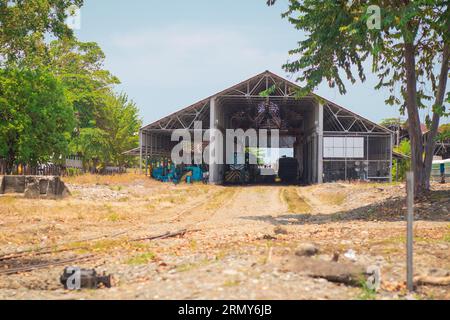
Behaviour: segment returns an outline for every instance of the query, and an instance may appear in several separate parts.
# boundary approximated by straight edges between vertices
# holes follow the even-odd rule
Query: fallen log
[[[183,235],[189,231],[187,229],[183,229],[175,232],[167,232],[163,234],[158,235],[150,236],[139,238],[131,239],[130,242],[135,242],[140,241],[151,240],[164,239],[178,236],[179,235]]]
[[[295,256],[293,257],[289,257],[287,261],[282,262],[281,270],[284,271],[296,272],[314,278],[322,278],[332,282],[341,283],[353,286],[360,286],[367,281],[370,276],[374,275],[367,272],[366,268],[359,265],[348,263],[341,263],[333,261],[327,261],[313,258],[299,257]]]
[[[450,276],[443,277],[425,276],[418,276],[414,278],[414,284],[417,286],[425,285],[440,286],[450,286]]]

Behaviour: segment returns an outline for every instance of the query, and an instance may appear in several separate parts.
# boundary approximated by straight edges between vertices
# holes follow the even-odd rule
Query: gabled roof
[[[211,98],[223,96],[232,97],[262,97],[258,94],[272,88],[269,97],[272,99],[277,98],[281,99],[290,98],[296,98],[296,94],[301,87],[291,81],[281,77],[269,71],[265,71],[257,75],[197,102],[165,117],[148,125],[144,126],[141,130],[145,131],[149,130],[170,129],[171,123],[176,122],[181,123],[189,129],[197,117],[201,117],[206,113]],[[320,101],[326,106],[336,119],[340,117],[345,118],[350,116],[355,118],[348,123],[348,127],[357,126],[378,132],[392,133],[392,131],[365,118],[333,102],[313,93],[300,99],[314,99]],[[340,129],[347,130],[347,124],[342,125],[339,120]]]

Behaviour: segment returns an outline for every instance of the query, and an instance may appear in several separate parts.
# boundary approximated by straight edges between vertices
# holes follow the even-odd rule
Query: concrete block
[[[0,176],[0,194],[4,194],[5,193],[5,189],[4,176]]]
[[[40,198],[41,194],[40,192],[39,183],[32,183],[28,184],[25,190],[24,196],[28,199],[36,199]]]
[[[25,191],[25,185],[26,177],[24,176],[5,176],[4,183],[4,193],[24,193]]]
[[[51,198],[49,199],[63,197],[71,194],[59,177],[49,176],[6,176],[1,179],[0,189],[0,193],[10,193],[24,193],[25,198],[35,199],[36,198]]]

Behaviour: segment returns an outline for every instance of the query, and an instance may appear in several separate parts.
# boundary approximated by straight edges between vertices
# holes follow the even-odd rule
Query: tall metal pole
[[[142,129],[139,133],[139,149],[140,147],[139,154],[139,174],[142,175],[143,173],[142,165],[143,165],[143,132]]]
[[[414,291],[413,276],[413,226],[414,220],[413,222],[414,216],[414,172],[408,172],[407,175],[407,288],[410,292]]]
[[[318,183],[321,184],[323,183],[323,154],[324,148],[323,144],[324,136],[323,130],[324,120],[324,108],[322,103],[319,103],[318,106],[318,163],[317,161],[318,169]]]
[[[393,178],[392,176],[393,162],[393,151],[394,145],[393,147],[394,142],[394,138],[393,135],[390,135],[390,149],[389,154],[390,158],[389,171],[389,182],[392,182]]]

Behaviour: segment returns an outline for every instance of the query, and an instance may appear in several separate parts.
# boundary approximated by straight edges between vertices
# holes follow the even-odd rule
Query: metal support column
[[[143,162],[143,132],[144,131],[140,130],[139,135],[139,140],[140,156],[139,167],[139,171],[142,176],[143,173],[143,167],[142,169]]]
[[[318,108],[318,128],[317,132],[318,134],[317,139],[318,137],[317,145],[318,143],[317,163],[318,167],[317,172],[317,183],[321,184],[322,183],[323,183],[323,134],[324,118],[324,108],[323,104],[319,103]]]
[[[218,179],[218,168],[216,156],[218,151],[216,150],[217,144],[215,133],[215,129],[217,129],[217,109],[216,98],[214,97],[210,99],[210,136],[209,159],[209,183],[213,184],[217,183]]]
[[[393,140],[394,138],[392,134],[390,136],[390,148],[389,152],[390,156],[390,162],[389,169],[390,167],[389,174],[389,182],[393,183],[392,182],[393,178],[392,178],[393,160]],[[398,168],[397,171],[398,173]]]

